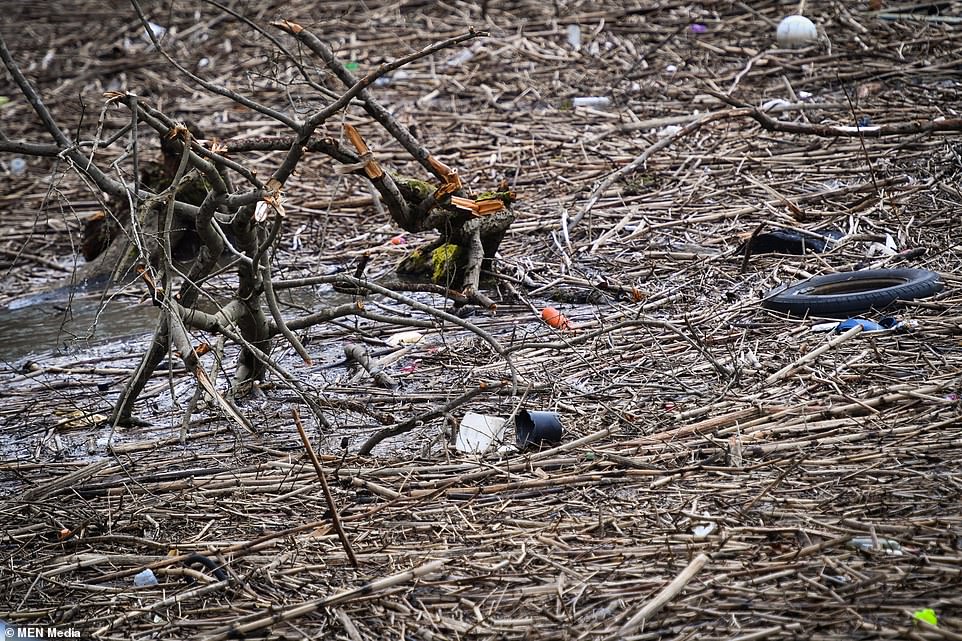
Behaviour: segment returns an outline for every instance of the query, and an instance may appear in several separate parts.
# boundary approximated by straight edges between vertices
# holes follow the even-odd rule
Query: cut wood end
[[[343,125],[345,133],[348,139],[358,152],[362,155],[371,152],[360,134],[354,126],[347,123]]]
[[[501,200],[495,199],[487,199],[476,202],[478,214],[482,215],[489,214],[507,209]]]
[[[379,179],[384,176],[384,172],[376,160],[371,159],[366,162],[364,168],[369,179]]]
[[[302,26],[297,23],[291,21],[285,20],[272,21],[270,25],[286,30],[293,34],[297,34],[304,30]]]
[[[479,211],[478,203],[468,198],[453,196],[450,199],[450,203],[456,207],[475,213]],[[440,187],[436,193],[441,192],[444,186]]]
[[[446,178],[451,175],[456,173],[456,172],[433,156],[428,156],[427,161],[438,173]]]

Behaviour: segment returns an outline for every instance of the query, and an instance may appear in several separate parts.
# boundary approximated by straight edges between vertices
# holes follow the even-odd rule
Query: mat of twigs
[[[301,418],[338,510],[337,524],[294,421],[299,399],[272,379],[240,406],[259,433],[241,433],[211,405],[182,420],[195,386],[182,369],[159,369],[138,414],[150,424],[111,432],[103,423],[146,338],[108,341],[8,362],[1,374],[4,402],[0,412],[0,618],[17,625],[48,626],[98,639],[806,639],[962,639],[962,320],[958,117],[962,61],[959,1],[912,7],[890,2],[809,2],[806,11],[823,32],[820,43],[795,51],[776,48],[775,26],[797,3],[428,2],[228,3],[259,25],[278,18],[304,21],[363,69],[474,27],[491,33],[471,46],[422,59],[378,83],[378,95],[473,190],[489,189],[505,176],[519,195],[518,218],[501,248],[500,275],[487,284],[499,308],[468,317],[503,344],[520,381],[512,395],[508,362],[470,331],[423,322],[421,343],[391,348],[386,338],[412,328],[341,320],[305,333],[314,366],[278,355],[317,395],[335,429],[324,432],[302,408]],[[263,135],[266,124],[188,86],[151,51],[129,9],[95,9],[92,3],[24,3],[8,9],[1,32],[61,119],[95,127],[105,90],[125,87],[227,139]],[[387,274],[406,248],[389,242],[398,234],[359,181],[337,179],[321,158],[288,185],[289,231],[274,273],[295,275],[347,269],[369,253],[372,276]],[[5,303],[69,279],[82,218],[102,205],[53,160],[30,160],[27,174],[3,179],[0,295]],[[942,274],[943,292],[898,309],[904,331],[823,333],[817,319],[788,319],[759,307],[766,291],[811,275],[869,267],[922,267]],[[205,3],[163,2],[150,9],[179,57],[199,73],[298,105],[310,100],[303,88],[271,82],[284,67],[240,21]],[[460,454],[449,443],[465,411],[509,417],[521,408],[557,411],[566,430],[562,443],[519,452],[510,443],[486,457]],[[843,238],[821,254],[749,256],[738,247],[759,228],[840,231]],[[42,135],[5,79],[2,130],[11,140]],[[407,172],[417,169],[372,123],[353,110],[345,118],[362,128],[383,161]],[[400,386],[389,390],[344,361],[344,345],[365,345]],[[571,319],[568,331],[548,327],[538,314],[549,304]],[[360,457],[360,445],[383,428],[401,432]],[[753,108],[765,105],[767,117],[799,126],[797,132],[769,130]],[[292,301],[292,310],[328,304],[334,294],[318,290],[315,298]],[[250,154],[245,160],[269,171],[279,156]],[[838,133],[860,121],[884,135]],[[365,304],[430,318],[375,297]],[[148,568],[159,583],[137,588],[134,577]],[[418,300],[449,309],[451,303],[423,294]]]

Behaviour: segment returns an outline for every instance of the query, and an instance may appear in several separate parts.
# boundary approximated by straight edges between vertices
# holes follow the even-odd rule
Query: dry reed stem
[[[284,17],[256,6],[248,16],[262,26],[279,17],[309,26],[365,71],[477,25],[492,34],[436,60],[420,60],[370,90],[471,188],[504,176],[519,196],[517,220],[501,246],[500,278],[487,289],[498,310],[470,317],[485,334],[375,295],[364,301],[369,317],[336,315],[320,326],[296,329],[313,366],[287,347],[274,353],[331,419],[331,428],[306,422],[358,563],[355,569],[335,530],[312,463],[286,417],[304,402],[285,380],[271,376],[255,398],[237,403],[259,435],[239,437],[216,408],[197,407],[185,444],[178,443],[181,409],[191,396],[191,374],[176,362],[154,373],[140,409],[152,424],[119,430],[109,456],[88,418],[107,413],[132,365],[129,355],[89,340],[63,353],[8,356],[0,415],[1,619],[18,624],[76,628],[91,639],[216,638],[250,625],[277,638],[598,639],[643,613],[634,639],[950,638],[960,633],[960,405],[962,310],[958,137],[949,131],[859,140],[768,131],[749,116],[718,119],[659,145],[673,130],[732,108],[710,95],[711,81],[753,108],[777,100],[768,115],[800,125],[852,126],[863,116],[884,127],[958,117],[957,32],[949,22],[881,18],[850,2],[808,3],[806,11],[830,37],[832,49],[777,50],[772,38],[785,4],[573,3],[478,4],[369,2],[287,3]],[[268,176],[281,157],[260,144],[278,133],[267,120],[173,82],[129,15],[84,3],[55,20],[44,4],[10,6],[14,53],[60,118],[80,129],[77,95],[91,108],[113,81],[191,117],[228,144],[231,159]],[[287,185],[287,230],[271,272],[284,281],[350,271],[369,254],[368,274],[388,273],[405,250],[363,184],[332,178],[328,160],[311,157]],[[780,318],[758,308],[765,292],[808,275],[880,264],[938,270],[948,286],[940,295],[896,312],[919,325],[906,333],[852,335],[811,356],[830,342],[806,320]],[[42,158],[0,189],[5,224],[0,235],[0,301],[5,303],[49,285],[52,263],[70,267],[83,217],[103,208],[98,196]],[[327,73],[268,53],[272,45],[205,5],[178,2],[150,19],[170,29],[165,49],[221,85],[241,70],[260,103],[316,109],[316,83],[328,83]],[[491,341],[511,357],[526,408],[559,411],[567,434],[560,446],[470,458],[447,447],[443,436],[466,410],[509,417],[518,407],[504,387],[457,402],[481,380],[504,381],[511,375]],[[843,240],[821,255],[751,255],[743,273],[740,245],[758,227],[810,231],[838,228]],[[362,342],[400,384],[397,391],[350,379],[342,346]],[[303,298],[276,290],[284,318],[356,303],[319,283]],[[374,132],[367,142],[385,168],[426,175],[391,138]],[[4,134],[12,140],[39,140],[28,106],[13,100],[2,108]],[[425,337],[393,361],[391,317],[417,325]],[[537,317],[549,303],[582,328],[575,334],[556,333]],[[322,133],[336,138],[344,122],[373,133],[370,118],[354,107]],[[184,563],[193,552],[222,561],[228,582]],[[703,555],[712,559],[669,600],[657,597]],[[395,426],[411,427],[361,457],[356,452],[372,435]],[[919,626],[910,613],[931,606],[940,616],[938,631]],[[444,310],[444,295],[424,290],[410,295],[432,310]],[[608,108],[569,105],[578,96],[608,96]],[[160,585],[135,589],[131,578],[148,567]],[[79,295],[57,304],[77,310],[98,299]],[[580,25],[581,49],[568,44],[568,25]],[[136,310],[137,294],[119,293],[114,300]],[[126,124],[108,110],[105,130]]]

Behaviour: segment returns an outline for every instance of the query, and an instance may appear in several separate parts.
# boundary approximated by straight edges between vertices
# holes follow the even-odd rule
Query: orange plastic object
[[[550,326],[556,329],[564,331],[572,329],[570,321],[559,311],[555,308],[548,306],[543,309],[541,316],[544,321]]]

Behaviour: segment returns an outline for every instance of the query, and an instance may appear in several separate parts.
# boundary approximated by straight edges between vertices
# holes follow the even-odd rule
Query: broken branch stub
[[[439,232],[439,238],[413,250],[398,266],[399,273],[428,277],[432,282],[463,291],[470,301],[489,309],[495,308],[493,301],[481,293],[480,276],[482,271],[494,271],[493,262],[501,242],[514,219],[510,206],[517,196],[502,183],[498,191],[486,192],[474,199],[463,196],[463,184],[457,172],[430,154],[426,161],[435,174],[442,177],[443,182],[437,186],[422,180],[390,174],[384,171],[360,133],[353,125],[344,124],[345,135],[359,154],[360,162],[345,165],[349,173],[363,173],[374,185],[395,222],[407,231],[418,232],[431,228]]]

